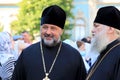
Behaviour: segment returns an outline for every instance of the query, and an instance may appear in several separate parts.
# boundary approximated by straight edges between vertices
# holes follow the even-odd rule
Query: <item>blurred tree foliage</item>
[[[1,25],[0,27],[0,32],[2,32],[3,31],[3,27]]]
[[[11,25],[12,33],[19,34],[23,31],[25,30],[31,32],[29,33],[33,36],[39,35],[40,31],[40,21],[42,12],[44,9],[45,8],[50,5],[55,5],[55,4],[60,6],[61,7],[66,11],[67,15],[67,19],[66,24],[64,30],[65,30],[62,36],[62,40],[63,40],[70,37],[71,35],[65,31],[71,30],[73,26],[70,23],[70,19],[74,18],[72,13],[71,10],[73,8],[72,3],[73,0],[24,0],[18,4],[19,8],[20,6],[19,13],[17,16],[18,19],[12,22]]]
[[[4,31],[3,30],[3,26],[1,22],[0,24],[0,32]]]

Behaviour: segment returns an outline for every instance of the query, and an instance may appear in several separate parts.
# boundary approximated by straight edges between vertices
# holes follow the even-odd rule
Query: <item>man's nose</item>
[[[46,31],[47,34],[50,34],[51,33],[51,29],[49,27]]]

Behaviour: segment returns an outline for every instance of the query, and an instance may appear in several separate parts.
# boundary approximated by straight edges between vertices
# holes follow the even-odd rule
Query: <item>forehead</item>
[[[105,28],[110,27],[110,26],[99,23],[94,23],[94,27],[98,27]]]
[[[52,27],[56,28],[61,29],[61,28],[55,25],[51,24],[44,24],[40,27],[48,27],[52,28]]]
[[[97,23],[92,24],[95,26],[99,26],[103,24]]]
[[[93,23],[94,26],[97,26],[95,25],[100,26],[109,26],[104,24],[99,23],[95,23],[97,22]]]

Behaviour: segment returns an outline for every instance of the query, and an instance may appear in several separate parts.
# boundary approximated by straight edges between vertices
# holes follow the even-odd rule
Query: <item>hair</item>
[[[86,42],[87,42],[87,38],[82,38],[81,41]]]
[[[78,48],[83,44],[85,43],[81,41],[77,41],[76,43]]]
[[[92,41],[87,39],[92,37],[87,36],[89,37],[85,37],[80,40],[86,43],[92,43],[90,42]]]
[[[115,28],[116,33],[118,36],[119,38],[120,36],[120,30],[116,29]]]
[[[30,34],[28,31],[24,31],[21,33],[25,33]]]

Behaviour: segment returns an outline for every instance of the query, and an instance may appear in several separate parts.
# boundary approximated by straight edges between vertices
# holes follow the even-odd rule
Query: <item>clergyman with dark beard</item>
[[[69,45],[63,42],[62,43],[61,36],[63,33],[65,23],[66,19],[66,12],[60,7],[56,5],[51,5],[44,9],[41,18],[41,22],[40,33],[41,41],[30,46],[23,50],[16,64],[14,72],[11,80],[85,80],[86,76],[86,71],[85,66],[81,57],[78,51]]]

